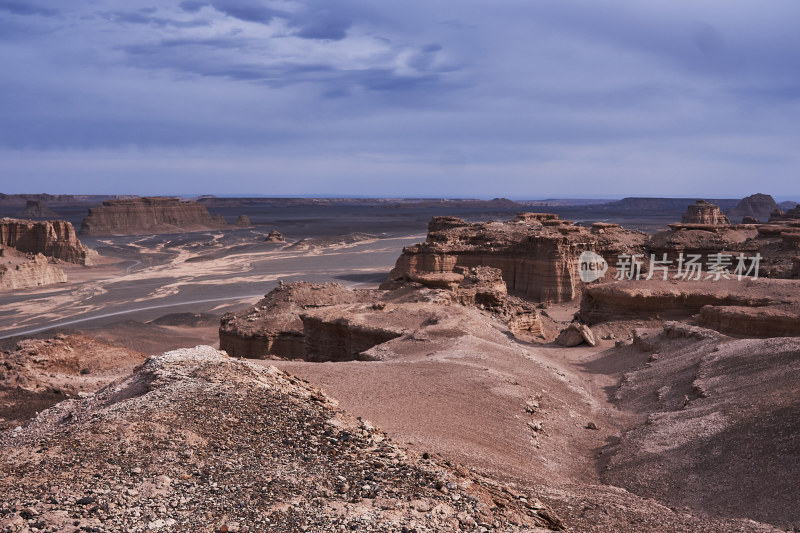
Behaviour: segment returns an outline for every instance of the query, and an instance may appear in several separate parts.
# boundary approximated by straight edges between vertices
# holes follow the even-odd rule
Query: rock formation
[[[385,289],[396,288],[430,273],[451,273],[458,267],[488,266],[500,269],[510,294],[538,302],[562,302],[571,300],[579,294],[582,284],[579,273],[579,257],[583,251],[593,251],[604,257],[613,266],[619,254],[641,252],[646,238],[644,234],[627,230],[611,225],[589,229],[577,226],[552,214],[520,213],[515,220],[505,222],[469,223],[454,217],[434,217],[429,224],[426,242],[404,249],[388,279],[381,287]]]
[[[540,528],[563,529],[555,512],[537,498],[520,498],[502,485],[436,457],[411,455],[366,422],[344,413],[323,391],[277,369],[233,360],[207,346],[199,346],[149,358],[133,375],[84,398],[67,400],[41,413],[23,428],[0,434],[0,489],[5,504],[0,526],[12,530],[30,530],[29,524],[44,524],[51,530],[73,530],[76,522],[87,530],[184,531],[361,531],[367,533],[408,530],[454,531],[463,523],[476,530],[478,522],[492,524],[502,531],[533,531]]]
[[[695,204],[688,206],[686,213],[682,216],[682,223],[687,224],[716,225],[730,225],[730,220],[725,216],[717,205],[711,204],[704,200],[697,200]]]
[[[360,291],[351,291],[337,284],[328,284],[322,285],[300,282],[280,285],[268,294],[252,308],[236,313],[229,313],[223,316],[220,325],[220,349],[238,357],[263,358],[274,356],[302,358],[306,355],[304,328],[301,314],[305,311],[313,308],[366,301],[370,299],[367,293]]]
[[[47,218],[52,219],[60,217],[45,205],[43,201],[39,200],[27,200],[25,210],[16,215],[16,217],[24,219],[36,219]]]
[[[78,240],[72,224],[66,221],[35,221],[4,218],[0,220],[0,244],[13,248],[21,252],[35,254],[40,253],[46,256],[72,263],[87,265],[91,264],[92,252]]]
[[[456,281],[445,286],[438,278],[425,280],[428,288],[420,283],[393,291],[369,290],[351,290],[336,284],[319,285],[302,282],[280,285],[249,310],[223,315],[220,326],[220,348],[237,357],[260,358],[276,357],[323,361],[368,360],[375,357],[367,352],[371,348],[436,323],[434,316],[450,313],[458,314],[458,307],[479,308],[502,320],[512,334],[541,339],[545,334],[539,314],[532,304],[508,295],[499,270],[486,267],[477,267],[450,274]]]
[[[246,215],[239,215],[236,220],[235,225],[238,227],[249,227],[252,225],[250,220],[248,216]]]
[[[281,233],[276,230],[273,230],[265,237],[264,242],[273,243],[284,243],[286,242],[284,237]]]
[[[609,321],[642,320],[686,320],[698,317],[697,322],[701,325],[732,336],[762,337],[800,336],[800,294],[797,281],[773,279],[745,279],[741,281],[735,279],[714,281],[670,281],[652,280],[645,282],[626,281],[585,287],[579,317],[588,324],[596,324]]]
[[[41,254],[36,254],[31,260],[20,253],[21,258],[11,259],[12,252],[7,249],[0,249],[0,290],[7,290],[24,289],[66,282],[67,277],[63,270],[48,262],[47,258]]]
[[[165,197],[145,197],[132,199],[103,201],[103,206],[89,209],[89,214],[83,221],[80,232],[83,235],[98,236],[180,232],[206,230],[226,226],[224,218],[212,218],[205,206],[198,203]]]
[[[797,204],[792,208],[784,211],[777,209],[771,213],[769,218],[769,222],[792,221],[800,220],[800,204]]]
[[[728,210],[727,215],[733,221],[741,221],[745,223],[744,218],[748,217],[760,220],[767,220],[772,212],[779,207],[772,196],[760,193],[743,198],[735,208]]]

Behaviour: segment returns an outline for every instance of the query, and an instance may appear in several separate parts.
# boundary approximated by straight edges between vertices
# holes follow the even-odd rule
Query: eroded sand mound
[[[800,338],[760,339],[730,339],[712,331],[668,322],[661,333],[635,343],[649,355],[650,362],[637,370],[626,374],[615,396],[620,408],[647,415],[647,423],[623,435],[618,443],[609,447],[610,456],[603,475],[604,481],[623,487],[640,495],[654,497],[672,506],[687,506],[720,516],[739,517],[743,516],[796,530],[800,525],[797,503],[797,481],[800,477],[800,375]]]

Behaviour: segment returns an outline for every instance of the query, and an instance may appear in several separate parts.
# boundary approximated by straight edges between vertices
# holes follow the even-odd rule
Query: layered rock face
[[[522,213],[514,220],[507,222],[469,223],[456,217],[435,217],[430,222],[426,242],[404,249],[388,279],[381,287],[385,289],[395,288],[429,273],[453,273],[457,267],[489,266],[500,270],[510,294],[534,301],[562,302],[571,300],[578,295],[581,288],[579,258],[583,251],[592,251],[602,256],[613,266],[619,254],[641,252],[646,238],[644,234],[622,229],[612,225],[590,229],[576,226],[551,214]]]
[[[225,226],[226,221],[212,218],[205,206],[195,202],[183,201],[176,198],[160,197],[145,197],[132,199],[103,201],[103,206],[89,209],[89,214],[83,221],[80,231],[82,235],[98,236],[180,232],[206,230]]]
[[[450,275],[459,277],[460,283],[450,287],[442,287],[437,279],[430,289],[417,283],[394,291],[368,290],[351,290],[336,284],[319,285],[302,282],[280,285],[249,310],[223,315],[220,327],[220,348],[237,357],[260,358],[276,357],[323,361],[371,360],[370,349],[415,331],[437,324],[443,314],[458,314],[462,308],[479,308],[502,320],[513,334],[543,338],[544,332],[539,313],[532,304],[508,295],[499,270],[485,266]]]
[[[238,227],[249,227],[252,225],[250,220],[248,216],[246,215],[239,215],[236,220],[235,225]]]
[[[20,262],[8,262],[11,264],[4,264],[0,261],[0,290],[10,290],[32,288],[66,282],[67,277],[63,270],[52,264],[41,254],[36,254],[33,259]]]
[[[589,325],[609,321],[654,319],[658,320],[675,319],[686,320],[696,316],[698,324],[732,336],[765,337],[800,336],[800,282],[793,280],[763,279],[744,279],[740,281],[734,279],[715,281],[671,281],[651,280],[646,282],[626,281],[585,287],[579,317]]]
[[[730,225],[730,220],[722,212],[718,205],[708,203],[704,200],[698,200],[695,204],[688,206],[687,211],[682,218],[682,223],[687,224],[718,225]]]
[[[91,264],[92,252],[78,240],[72,224],[66,221],[35,221],[4,218],[0,220],[0,245],[4,245],[25,253],[36,254],[40,253],[46,256],[72,263],[87,265]]]
[[[760,193],[743,198],[735,208],[729,210],[727,213],[731,220],[740,220],[745,223],[744,218],[747,217],[761,221],[766,221],[774,210],[778,208],[778,205],[775,201],[772,196]]]
[[[252,308],[236,313],[228,313],[222,317],[220,328],[220,349],[238,357],[265,358],[272,356],[302,358],[306,356],[304,326],[301,316],[303,312],[318,307],[367,301],[369,297],[361,291],[351,291],[337,284],[321,284],[301,283],[282,284],[268,294]]]

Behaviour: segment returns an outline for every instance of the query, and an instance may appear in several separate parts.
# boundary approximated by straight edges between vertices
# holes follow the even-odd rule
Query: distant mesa
[[[697,200],[695,204],[688,206],[686,213],[682,217],[682,223],[687,224],[720,225],[730,225],[730,220],[722,212],[719,206],[708,202],[704,200]]]
[[[264,242],[273,243],[284,243],[286,242],[284,237],[281,233],[276,230],[272,230],[265,236]]]
[[[89,209],[89,215],[83,220],[80,235],[102,236],[163,233],[174,233],[222,228],[228,226],[221,214],[213,218],[204,205],[194,202],[168,197],[142,197],[142,198],[111,200],[104,201],[102,206]]]
[[[252,226],[251,222],[248,216],[246,215],[239,215],[235,223],[236,227],[248,227]]]
[[[26,219],[59,218],[59,215],[46,206],[44,202],[40,200],[27,200],[25,209],[21,212],[15,215],[19,218]]]
[[[774,210],[778,209],[778,205],[775,201],[772,196],[762,193],[758,193],[743,198],[735,208],[728,210],[727,215],[732,221],[746,223],[754,223],[752,222],[745,222],[744,218],[763,220],[768,220],[771,214]]]

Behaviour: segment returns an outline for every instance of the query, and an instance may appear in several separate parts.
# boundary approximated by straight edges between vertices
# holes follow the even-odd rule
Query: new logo
[[[597,253],[587,250],[580,255],[579,262],[580,277],[583,282],[588,283],[603,277],[608,269],[608,264],[604,258]]]

